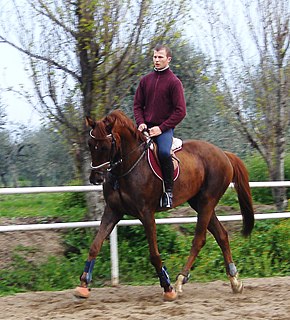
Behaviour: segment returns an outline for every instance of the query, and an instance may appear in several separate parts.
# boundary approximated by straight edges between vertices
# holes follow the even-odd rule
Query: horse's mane
[[[139,140],[145,141],[145,137],[144,136],[137,128],[133,121],[120,110],[119,109],[113,111],[102,120],[105,124],[106,128],[114,134],[116,133],[120,135],[120,133],[124,131],[124,129],[126,129],[137,139],[141,139]]]
[[[117,149],[121,149],[121,141],[130,139],[131,136],[134,140],[145,142],[146,138],[137,128],[133,121],[128,117],[120,110],[114,110],[106,116],[100,120],[92,123],[91,125],[93,129],[93,135],[96,140],[102,140],[107,139],[108,135],[113,134],[116,144]]]

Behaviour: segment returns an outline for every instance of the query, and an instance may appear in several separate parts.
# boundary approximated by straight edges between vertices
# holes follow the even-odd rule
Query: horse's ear
[[[95,121],[91,119],[91,118],[87,116],[86,119],[86,126],[89,126],[93,128],[95,127]]]

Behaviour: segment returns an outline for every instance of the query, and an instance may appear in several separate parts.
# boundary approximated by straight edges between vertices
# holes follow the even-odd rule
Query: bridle
[[[93,166],[92,161],[90,165],[92,171],[93,170],[98,170],[108,165],[110,165],[110,161],[108,161],[104,163],[97,166]],[[102,139],[98,139],[92,134],[93,130],[94,129],[91,129],[89,134],[91,135],[89,136],[95,140],[100,140]],[[112,134],[110,134],[105,137],[108,138],[112,137]],[[103,138],[102,140],[104,140]]]
[[[133,170],[138,164],[145,155],[148,149],[153,142],[152,139],[147,139],[147,141],[140,144],[124,156],[118,159],[119,160],[114,160],[115,153],[116,149],[116,141],[113,134],[112,133],[107,135],[104,139],[98,139],[92,134],[93,130],[93,128],[90,132],[90,136],[95,140],[104,140],[108,138],[111,138],[110,160],[103,163],[97,166],[93,166],[91,162],[91,170],[95,171],[103,168],[109,166],[109,167],[105,169],[110,172],[114,169],[120,164],[126,160],[131,154],[137,150],[142,146],[144,146],[144,150],[138,158],[130,168],[126,172],[121,175],[116,176],[116,178],[120,178],[125,176],[132,172]]]

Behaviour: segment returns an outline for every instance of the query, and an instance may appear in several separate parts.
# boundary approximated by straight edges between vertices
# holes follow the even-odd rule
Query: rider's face
[[[165,49],[160,49],[162,50],[156,51],[154,49],[153,59],[154,67],[157,69],[162,69],[166,68],[169,64],[171,60],[171,57],[167,57]]]

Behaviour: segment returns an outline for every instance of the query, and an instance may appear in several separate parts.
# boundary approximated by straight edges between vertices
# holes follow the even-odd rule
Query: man
[[[174,170],[170,150],[171,150],[173,135],[175,126],[182,121],[186,114],[186,106],[183,87],[181,82],[169,68],[169,64],[172,58],[171,51],[166,45],[157,45],[154,49],[153,59],[154,67],[154,71],[148,74],[142,78],[136,91],[134,101],[134,116],[139,130],[142,131],[148,129],[150,137],[153,137],[158,147],[158,154],[164,181],[164,192],[160,201],[160,207],[165,208],[172,208],[172,202],[173,180]]]

